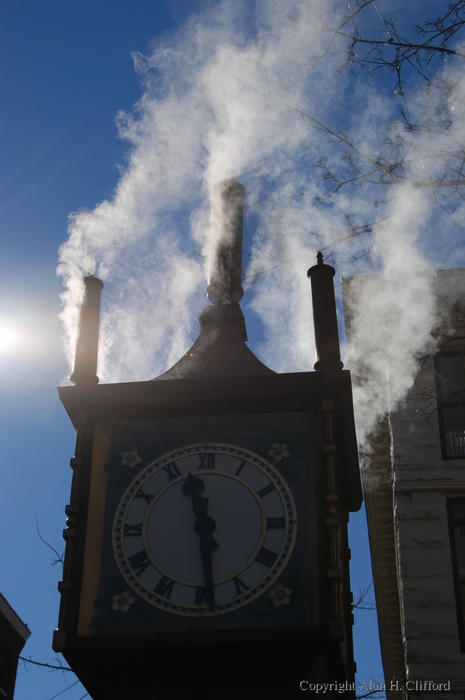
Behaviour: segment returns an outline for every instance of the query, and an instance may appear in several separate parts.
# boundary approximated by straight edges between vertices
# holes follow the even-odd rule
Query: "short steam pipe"
[[[316,344],[317,360],[314,366],[314,370],[330,373],[339,371],[344,367],[340,357],[340,350],[337,320],[335,296],[333,279],[335,274],[334,268],[323,263],[323,253],[317,252],[317,264],[308,270],[307,275],[310,279],[311,284],[315,339]]]
[[[85,287],[84,300],[79,312],[79,318],[74,360],[74,370],[70,377],[70,381],[77,386],[95,385],[100,381],[97,375],[99,322],[100,316],[100,303],[101,291],[104,285],[102,281],[92,275],[83,278]]]

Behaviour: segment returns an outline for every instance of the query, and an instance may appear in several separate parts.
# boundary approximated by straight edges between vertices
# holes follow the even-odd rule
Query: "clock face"
[[[291,492],[281,475],[268,461],[249,450],[225,443],[205,442],[186,446],[169,452],[146,466],[131,483],[120,500],[113,523],[113,551],[119,570],[131,588],[148,603],[171,614],[198,617],[214,616],[231,612],[249,603],[270,588],[283,571],[293,551],[297,529],[296,511]]]

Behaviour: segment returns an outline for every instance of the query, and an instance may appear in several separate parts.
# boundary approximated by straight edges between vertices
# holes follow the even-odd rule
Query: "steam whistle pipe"
[[[96,384],[100,381],[96,374],[98,357],[98,344],[100,309],[100,299],[103,282],[91,275],[84,278],[85,289],[84,300],[79,312],[79,321],[75,348],[74,369],[69,381],[78,386],[83,386]]]
[[[244,292],[242,286],[242,248],[243,226],[243,204],[246,190],[238,183],[231,179],[219,183],[212,188],[211,193],[210,241],[209,258],[209,273],[208,286],[206,291],[208,299],[215,305],[238,303],[241,299]]]
[[[335,296],[333,278],[335,274],[334,268],[323,263],[323,253],[317,252],[317,264],[309,269],[307,274],[311,282],[314,327],[317,357],[317,361],[314,366],[315,370],[331,373],[339,371],[344,367],[340,357],[340,350],[337,321]]]

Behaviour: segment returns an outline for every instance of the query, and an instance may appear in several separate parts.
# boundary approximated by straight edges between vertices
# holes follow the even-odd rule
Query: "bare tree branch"
[[[385,695],[385,690],[374,690],[368,691],[365,693],[360,694],[356,694],[356,699],[361,700],[365,698],[373,697],[377,697],[381,695],[381,694]]]
[[[365,602],[365,598],[373,585],[373,579],[366,588],[362,589],[358,583],[359,591],[359,596],[358,601],[352,604],[353,609],[364,610],[369,610],[371,611],[376,610],[376,604],[374,603]]]
[[[47,700],[53,700],[66,692],[77,685],[80,681],[78,680],[72,684],[68,686]],[[86,697],[88,697],[88,693],[84,694],[86,695],[81,696],[80,700],[81,700]]]
[[[53,670],[60,670],[64,672],[73,672],[71,668],[63,666],[57,658],[58,665],[54,665],[49,663],[46,663],[35,661],[30,658],[19,656],[18,658],[23,662],[46,668]]]
[[[309,64],[310,71],[329,59],[332,70],[365,70],[373,76],[381,72],[392,76],[391,88],[397,115],[389,120],[380,117],[378,132],[369,148],[362,139],[351,134],[351,127],[341,125],[341,117],[336,115],[333,122],[323,123],[317,115],[269,95],[261,95],[284,112],[300,126],[304,125],[320,135],[318,154],[314,167],[321,175],[322,192],[312,203],[322,207],[330,206],[346,190],[365,188],[372,194],[378,188],[377,213],[382,217],[396,187],[406,184],[429,192],[433,204],[457,225],[465,222],[465,120],[461,116],[465,111],[465,89],[463,82],[465,51],[465,0],[457,0],[444,10],[439,4],[438,16],[424,19],[410,25],[401,17],[385,16],[376,0],[334,0],[322,10],[320,5],[306,0],[300,0],[301,15],[295,15],[284,7],[284,0],[274,0],[281,19],[302,27],[302,40],[308,38],[309,46],[317,47]],[[328,242],[327,249],[330,256],[334,254],[334,245],[347,241],[361,231],[373,233],[381,222],[374,216],[371,222],[353,222],[353,228],[340,238]],[[309,227],[308,235],[316,235]]]
[[[46,541],[42,536],[40,532],[37,515],[34,511],[34,513],[36,524],[37,533],[40,539],[55,555],[56,559],[52,561],[52,566],[58,563],[64,564],[64,554],[59,554],[57,550]]]

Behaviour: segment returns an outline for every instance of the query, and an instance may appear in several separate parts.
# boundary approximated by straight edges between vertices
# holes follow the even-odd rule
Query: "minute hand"
[[[193,510],[197,518],[194,527],[196,533],[200,536],[199,547],[201,552],[205,589],[205,600],[212,611],[214,604],[214,593],[212,567],[212,551],[219,547],[212,534],[216,527],[216,523],[211,517],[207,516],[208,503],[209,499],[205,498],[200,495],[205,487],[203,480],[189,473],[183,485],[183,492],[188,496],[192,496]]]

